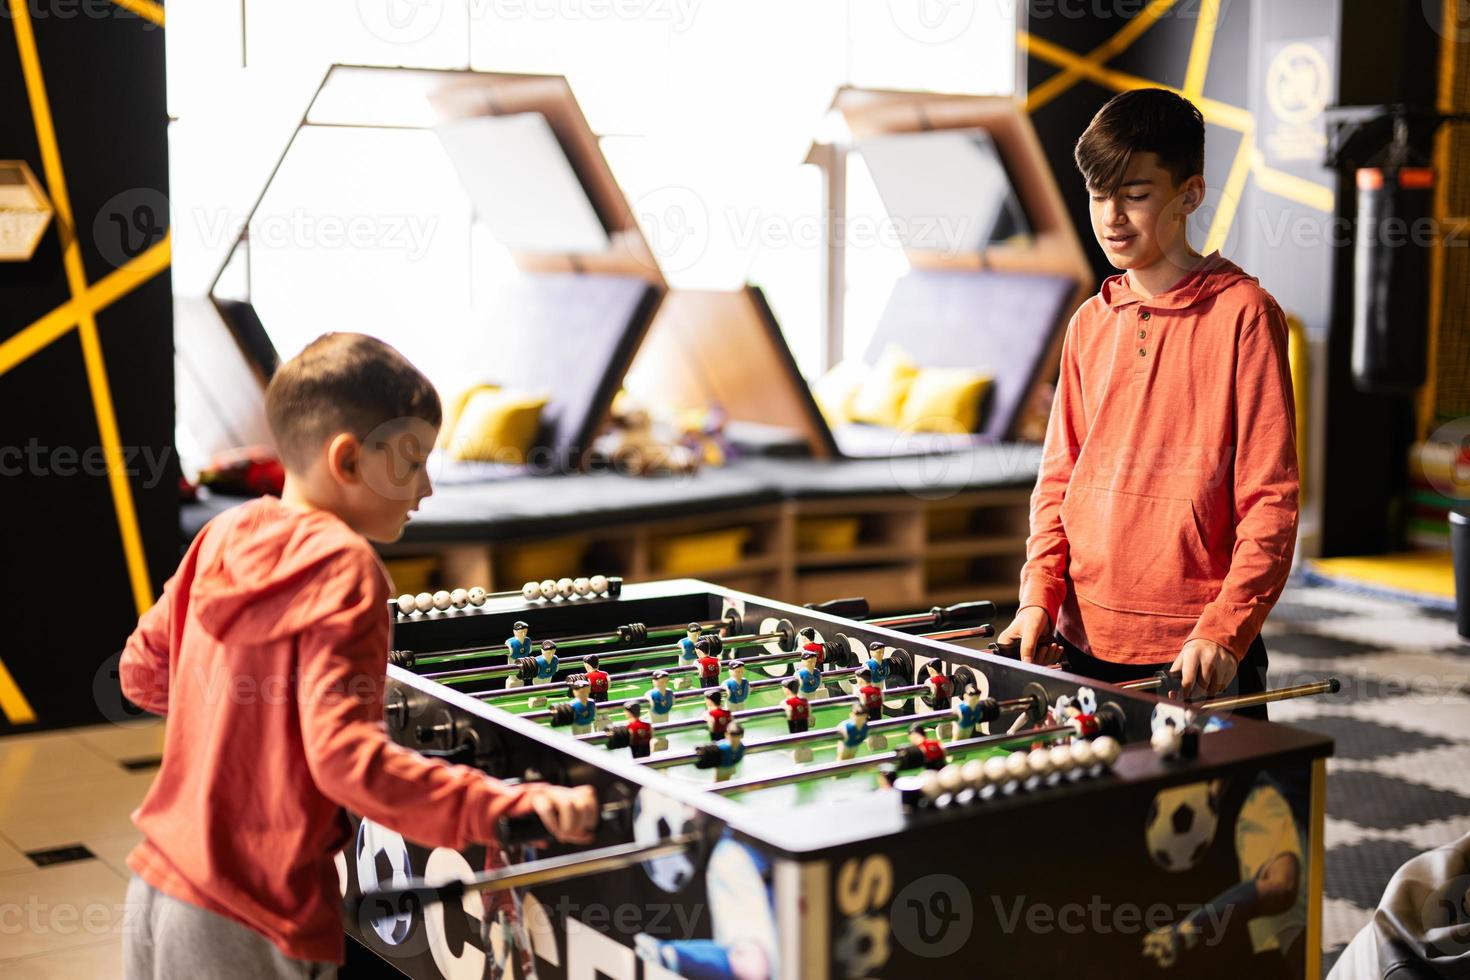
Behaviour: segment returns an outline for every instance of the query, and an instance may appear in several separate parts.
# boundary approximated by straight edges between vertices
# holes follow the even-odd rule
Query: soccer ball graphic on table
[[[669,839],[689,831],[695,810],[664,795],[648,789],[642,789],[634,801],[633,836],[637,843],[654,843]],[[687,853],[682,852],[643,862],[643,868],[652,882],[665,892],[679,892],[695,878],[696,870]]]
[[[1145,825],[1145,841],[1149,855],[1158,866],[1169,872],[1187,871],[1197,866],[1208,851],[1214,839],[1218,824],[1218,804],[1208,782],[1200,782],[1162,790],[1155,797],[1149,809]]]
[[[402,836],[365,818],[359,825],[356,841],[355,853],[359,890],[364,893],[379,889],[406,887],[412,875],[407,846]],[[385,943],[396,946],[404,942],[411,931],[413,915],[411,909],[376,908],[371,903],[364,905],[362,916],[380,913],[360,924],[369,926]]]

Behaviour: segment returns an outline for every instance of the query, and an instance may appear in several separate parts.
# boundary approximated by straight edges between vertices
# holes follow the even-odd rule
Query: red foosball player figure
[[[871,670],[865,667],[859,669],[855,675],[858,681],[856,693],[860,704],[866,711],[869,721],[876,721],[881,719],[883,706],[882,691],[881,687],[873,683]]]
[[[781,703],[788,722],[788,731],[793,734],[807,732],[809,725],[810,708],[807,699],[800,694],[800,683],[797,679],[793,678],[786,682],[784,686],[790,696]]]
[[[699,654],[697,661],[699,679],[701,688],[715,687],[719,685],[720,665],[720,660],[712,651],[711,645],[704,639],[695,644]]]
[[[918,748],[923,756],[925,768],[939,770],[945,765],[945,752],[940,742],[930,737],[927,727],[921,722],[916,722],[909,728],[909,738],[910,744]]]
[[[610,682],[610,675],[599,668],[600,660],[596,654],[584,656],[583,662],[585,669],[585,675],[590,687],[590,695],[593,701],[600,703],[607,702]]]
[[[938,661],[931,660],[924,666],[930,674],[925,683],[928,687],[928,693],[924,700],[932,708],[939,710],[948,710],[951,706],[954,692],[952,682],[942,671],[942,664]]]
[[[717,687],[705,693],[706,713],[706,720],[710,740],[715,741],[723,738],[731,721],[732,716],[730,712],[722,707],[723,701],[723,691]]]
[[[641,719],[642,703],[637,700],[630,700],[623,705],[627,721],[625,725],[631,754],[636,758],[649,756],[652,736],[652,726]]]
[[[801,649],[805,652],[810,652],[816,655],[816,666],[819,670],[823,667],[825,660],[825,645],[817,639],[815,628],[805,627],[798,632],[798,637],[802,644]]]

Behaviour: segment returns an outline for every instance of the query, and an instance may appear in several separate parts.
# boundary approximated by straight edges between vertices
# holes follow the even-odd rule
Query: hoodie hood
[[[1133,290],[1130,278],[1127,272],[1106,278],[1101,287],[1100,294],[1105,303],[1113,309],[1118,309],[1134,303],[1146,303],[1151,310],[1183,310],[1199,304],[1241,281],[1257,281],[1216,251],[1202,257],[1198,265],[1187,273],[1168,289],[1147,299]]]
[[[372,551],[371,546],[336,516],[324,511],[304,511],[287,506],[275,497],[265,497],[229,510],[205,527],[208,538],[201,550],[190,597],[199,623],[217,640],[242,645],[256,645],[292,636],[351,603],[367,586],[346,579],[347,590],[337,587],[343,576],[333,574],[325,567],[340,562],[346,551]]]

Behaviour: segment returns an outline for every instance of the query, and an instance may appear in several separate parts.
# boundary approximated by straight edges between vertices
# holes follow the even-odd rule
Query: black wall
[[[0,655],[13,686],[0,717],[0,732],[69,726],[119,717],[116,682],[107,665],[178,560],[178,468],[173,446],[172,299],[166,266],[95,315],[96,333],[128,479],[145,570],[141,599],[129,572],[113,490],[99,460],[99,386],[90,385],[81,334],[75,326],[0,375],[0,488],[6,511],[0,590],[11,599],[11,617]],[[164,238],[168,183],[163,28],[120,8],[100,3],[52,4],[31,0],[30,18],[86,283],[92,286]],[[57,215],[30,261],[0,264],[0,342],[18,337],[26,327],[73,297],[63,265],[63,249],[70,233]],[[44,187],[48,182],[21,57],[26,25],[6,8],[0,23],[0,157],[24,159]],[[32,711],[21,710],[14,688]]]

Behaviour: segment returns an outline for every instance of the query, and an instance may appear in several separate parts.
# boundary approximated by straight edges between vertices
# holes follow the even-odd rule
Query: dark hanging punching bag
[[[1355,247],[1352,370],[1355,385],[1362,391],[1383,394],[1412,394],[1425,381],[1429,296],[1429,270],[1432,224],[1433,171],[1427,167],[1392,166],[1357,170],[1357,237]]]

